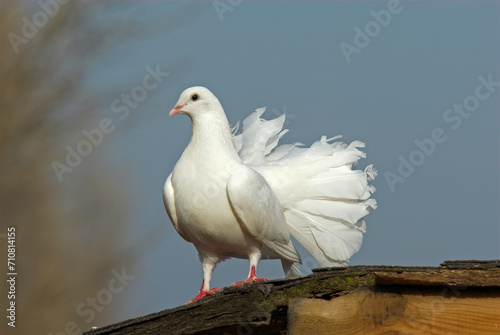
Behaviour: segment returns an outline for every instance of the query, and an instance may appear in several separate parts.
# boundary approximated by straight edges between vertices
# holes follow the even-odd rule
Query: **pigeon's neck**
[[[224,113],[220,112],[221,113],[206,113],[192,118],[192,136],[189,145],[196,149],[201,150],[212,155],[225,154],[232,156],[238,157],[233,141],[229,124]]]

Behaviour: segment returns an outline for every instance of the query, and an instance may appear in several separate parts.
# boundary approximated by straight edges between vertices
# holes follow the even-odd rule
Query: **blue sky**
[[[114,141],[104,146],[112,169],[125,167],[132,174],[134,191],[139,202],[129,224],[134,227],[123,243],[132,245],[148,232],[155,232],[158,240],[141,261],[130,300],[116,312],[116,321],[181,305],[196,295],[202,280],[202,270],[194,247],[176,234],[163,207],[161,188],[189,140],[191,131],[189,118],[183,116],[167,117],[182,90],[195,85],[206,86],[220,99],[231,124],[241,120],[258,107],[268,106],[263,118],[273,118],[285,112],[289,115],[288,133],[281,142],[301,142],[309,145],[322,136],[343,135],[346,142],[358,139],[366,143],[367,158],[361,162],[362,168],[372,162],[380,174],[374,182],[379,208],[367,216],[367,231],[362,249],[351,260],[351,264],[416,265],[437,265],[447,259],[499,259],[499,96],[499,3],[494,1],[474,2],[342,2],[338,1],[292,2],[243,1],[232,6],[226,1],[215,2],[227,10],[219,14],[212,1],[192,3],[172,2],[125,3],[100,14],[102,19],[113,17],[132,22],[143,38],[110,49],[90,72],[88,85],[95,89],[119,83],[119,92],[130,93],[148,72],[145,68],[158,66],[170,75],[117,126],[127,131],[112,133]],[[227,286],[246,277],[248,261],[230,260],[219,265],[214,272],[212,286]],[[259,276],[279,279],[283,274],[279,261],[262,261],[259,267]],[[317,265],[300,249],[305,261],[302,269],[306,272]],[[340,46],[343,42],[358,50],[346,57]],[[369,42],[357,35],[360,30],[369,38]],[[375,19],[384,17],[383,25]]]

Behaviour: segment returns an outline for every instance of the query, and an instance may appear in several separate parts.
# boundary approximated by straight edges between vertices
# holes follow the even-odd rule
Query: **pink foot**
[[[230,285],[231,286],[238,286],[240,285],[253,283],[260,282],[268,281],[270,279],[266,278],[259,278],[255,277],[253,278],[249,278],[245,280],[238,282],[236,282]]]
[[[270,279],[266,278],[258,278],[256,274],[255,266],[253,266],[252,265],[250,277],[245,280],[231,284],[230,286],[237,286],[245,284],[268,281]]]
[[[211,289],[208,291],[206,291],[200,290],[199,294],[193,299],[188,301],[188,304],[196,302],[201,299],[212,295],[221,290],[217,287],[212,289]]]

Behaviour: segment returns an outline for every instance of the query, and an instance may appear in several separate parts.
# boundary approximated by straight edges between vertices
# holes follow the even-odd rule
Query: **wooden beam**
[[[430,286],[452,286],[475,287],[500,287],[500,268],[491,268],[487,269],[435,269],[427,269],[423,271],[395,271],[375,272],[376,285],[407,285]]]
[[[500,334],[500,288],[478,288],[429,287],[425,288],[395,287],[365,287],[357,289],[346,295],[328,301],[316,299],[295,299],[290,302],[288,318],[289,335],[326,334],[330,335],[385,334],[481,334]]]
[[[439,267],[363,266],[314,269],[313,274],[298,278],[278,279],[263,283],[226,288],[217,294],[196,303],[138,317],[89,331],[85,335],[115,335],[148,334],[152,335],[175,334],[272,334],[287,333],[288,320],[296,330],[295,334],[311,334],[306,329],[314,329],[313,334],[357,334],[370,333],[379,334],[379,329],[389,329],[387,334],[395,334],[399,327],[406,330],[398,334],[418,334],[457,333],[483,334],[492,329],[491,316],[499,318],[500,260],[485,261],[446,261]],[[468,324],[463,327],[459,322],[484,324],[491,328],[477,330]],[[309,304],[323,304],[315,310],[306,308]],[[354,290],[363,286],[368,292]],[[496,299],[492,302],[482,299],[492,297]],[[287,316],[289,305],[291,316]],[[331,314],[335,318],[327,320]],[[447,332],[441,331],[442,326]]]

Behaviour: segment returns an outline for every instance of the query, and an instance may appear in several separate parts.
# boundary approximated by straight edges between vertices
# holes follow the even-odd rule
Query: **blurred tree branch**
[[[16,226],[16,270],[18,274],[16,285],[17,322],[15,332],[19,334],[54,334],[69,333],[73,322],[84,331],[95,325],[102,325],[112,322],[112,312],[120,307],[114,298],[106,305],[94,310],[94,316],[78,311],[78,307],[109,287],[114,275],[123,271],[128,275],[135,276],[134,267],[139,257],[151,247],[152,233],[147,233],[132,247],[125,246],[124,237],[130,228],[124,223],[134,211],[134,178],[125,175],[125,171],[109,167],[103,154],[103,145],[96,147],[80,166],[60,183],[51,166],[52,162],[63,159],[65,146],[82,139],[82,131],[89,125],[95,126],[102,118],[101,111],[109,109],[120,80],[111,80],[111,88],[102,90],[85,87],[85,79],[92,74],[92,67],[99,58],[115,46],[137,38],[141,39],[171,32],[200,15],[199,7],[191,3],[177,4],[169,13],[161,13],[141,29],[137,29],[137,15],[144,4],[112,2],[87,2],[47,0],[34,2],[26,1],[0,1],[0,172],[0,234],[5,234],[10,226]],[[23,25],[32,24],[37,14],[38,22],[36,35],[23,34]],[[175,73],[186,70],[188,59],[184,58],[171,63]],[[2,262],[7,254],[7,242],[0,236],[0,250]],[[7,301],[5,285],[1,285],[0,300],[2,307]],[[4,322],[0,322],[0,334],[9,334],[12,329]],[[2,271],[0,278],[5,283],[7,271]],[[101,14],[107,10],[108,15],[103,19]],[[51,4],[50,10],[41,6]],[[126,131],[129,127],[123,126],[120,131]],[[133,292],[129,285],[126,292]],[[119,300],[127,293],[120,293]]]
[[[108,287],[112,270],[120,271],[124,266],[127,273],[133,273],[134,257],[128,259],[129,251],[123,250],[121,240],[127,228],[122,224],[131,211],[132,200],[128,191],[133,185],[120,186],[123,172],[113,170],[113,179],[107,171],[91,167],[101,161],[100,148],[86,159],[86,164],[71,176],[71,182],[58,183],[50,164],[60,157],[60,150],[76,136],[81,136],[82,125],[96,120],[100,109],[109,107],[109,102],[104,99],[107,92],[93,93],[89,97],[82,83],[89,65],[99,54],[124,37],[127,25],[108,24],[111,31],[122,31],[118,37],[92,19],[93,12],[87,2],[71,2],[60,5],[56,15],[49,17],[46,24],[16,52],[7,36],[14,32],[20,36],[24,17],[30,19],[40,8],[38,2],[2,1],[0,7],[1,56],[0,61],[0,194],[1,234],[7,233],[7,227],[15,226],[17,237],[16,269],[19,274],[16,285],[17,322],[15,331],[19,334],[42,334],[63,332],[68,322],[75,321],[83,331],[100,322],[109,322],[112,307],[96,311],[95,319],[88,321],[88,316],[77,315],[76,308],[88,297],[95,297],[98,291]],[[5,321],[0,323],[0,333],[7,334],[12,330]],[[5,240],[0,240],[2,261],[7,253]],[[4,307],[8,299],[2,284],[1,300]],[[6,271],[2,271],[1,278],[5,284]]]

